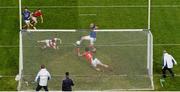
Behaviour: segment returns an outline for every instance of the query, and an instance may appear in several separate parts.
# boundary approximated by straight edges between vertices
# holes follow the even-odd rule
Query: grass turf
[[[147,25],[146,14],[145,9],[134,9],[136,8],[131,9],[127,8],[123,9],[119,8],[120,10],[119,12],[117,8],[109,9],[98,9],[100,8],[92,9],[68,9],[70,8],[57,9],[59,15],[49,14],[51,9],[42,9],[45,15],[45,23],[38,26],[38,28],[66,28],[64,29],[75,28],[79,29],[82,28],[87,28],[87,26],[90,22],[94,22],[98,24],[102,28],[147,28],[146,23]],[[152,24],[151,30],[154,36],[154,44],[179,44],[180,35],[179,32],[179,20],[180,22],[179,14],[180,8],[152,8],[152,21],[151,26]],[[18,25],[18,9],[4,9],[0,8],[0,23],[1,27],[0,32],[1,30],[0,39],[0,45],[5,46],[7,45],[16,46],[18,45],[18,30],[19,32]],[[2,51],[1,55],[0,66],[0,75],[13,75],[17,74],[18,70],[18,48],[8,48],[0,47],[1,51]],[[40,3],[36,3],[33,1],[28,1],[23,2],[23,6],[28,6],[49,5],[106,5],[110,5],[131,4],[126,0],[113,0],[101,1],[101,3],[97,2],[94,0],[90,0],[81,2],[82,0],[76,1],[78,0],[69,0],[68,2],[64,0],[58,1],[60,0],[53,0],[46,2],[38,0],[37,2],[42,2]],[[179,50],[180,46],[162,45],[154,45],[154,74],[161,74],[161,62],[162,50],[165,49],[173,55],[177,61],[180,61],[179,56]],[[180,82],[178,77],[176,77],[175,81],[171,80],[172,79],[167,79],[167,84],[166,88],[161,88],[159,82],[159,76],[154,76],[155,86],[155,90],[180,90],[179,87]],[[16,84],[13,80],[15,78],[9,78],[5,79],[5,80],[1,78],[0,83],[0,90],[16,90]],[[157,0],[152,2],[153,5],[179,5],[179,0]],[[7,6],[13,6],[17,7],[19,2],[12,0],[0,0],[0,7]],[[88,13],[88,11],[91,13],[98,12],[103,13],[96,16],[97,17],[90,16],[87,18],[83,17],[79,17],[79,13]],[[145,5],[147,1],[135,0],[130,0],[133,2],[132,5],[141,4]],[[175,69],[175,73],[178,74],[180,73],[180,68],[176,66]],[[53,16],[52,20],[47,21],[51,21],[47,23],[46,18],[50,19],[49,15]],[[59,16],[58,19],[55,19],[56,16]],[[46,4],[40,4],[44,2]],[[7,89],[7,85],[9,86]],[[55,11],[54,9],[51,10]]]

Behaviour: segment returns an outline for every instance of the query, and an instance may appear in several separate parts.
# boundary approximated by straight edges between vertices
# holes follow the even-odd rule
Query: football
[[[76,44],[79,45],[80,45],[80,41],[76,41]]]

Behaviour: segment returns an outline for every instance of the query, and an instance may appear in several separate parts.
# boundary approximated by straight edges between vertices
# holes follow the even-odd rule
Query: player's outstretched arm
[[[45,22],[43,20],[43,16],[41,14],[40,19],[41,17],[41,23]]]
[[[76,48],[77,52],[78,57],[79,56],[83,56],[80,52],[80,48],[78,47]]]
[[[57,38],[55,39],[60,41],[60,45],[62,42],[63,41],[59,38]]]
[[[36,41],[39,43],[43,43],[47,41],[44,40],[43,40]]]

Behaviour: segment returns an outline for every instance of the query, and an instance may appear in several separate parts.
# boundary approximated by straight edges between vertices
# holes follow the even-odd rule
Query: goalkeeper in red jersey
[[[87,62],[91,64],[94,69],[98,71],[101,71],[99,67],[98,69],[98,65],[103,67],[108,68],[109,66],[105,64],[104,64],[98,59],[94,57],[93,56],[92,50],[91,52],[87,46],[85,49],[85,53],[84,51],[81,55],[80,50],[80,48],[77,48],[77,52],[78,56],[84,56],[85,57]]]

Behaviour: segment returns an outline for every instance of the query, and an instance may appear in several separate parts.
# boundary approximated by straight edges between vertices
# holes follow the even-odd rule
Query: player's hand
[[[95,29],[98,29],[100,27],[96,26]]]
[[[82,56],[82,54],[78,53],[78,56]]]
[[[164,66],[161,68],[164,69]]]
[[[79,56],[81,56],[79,52],[78,55]]]

